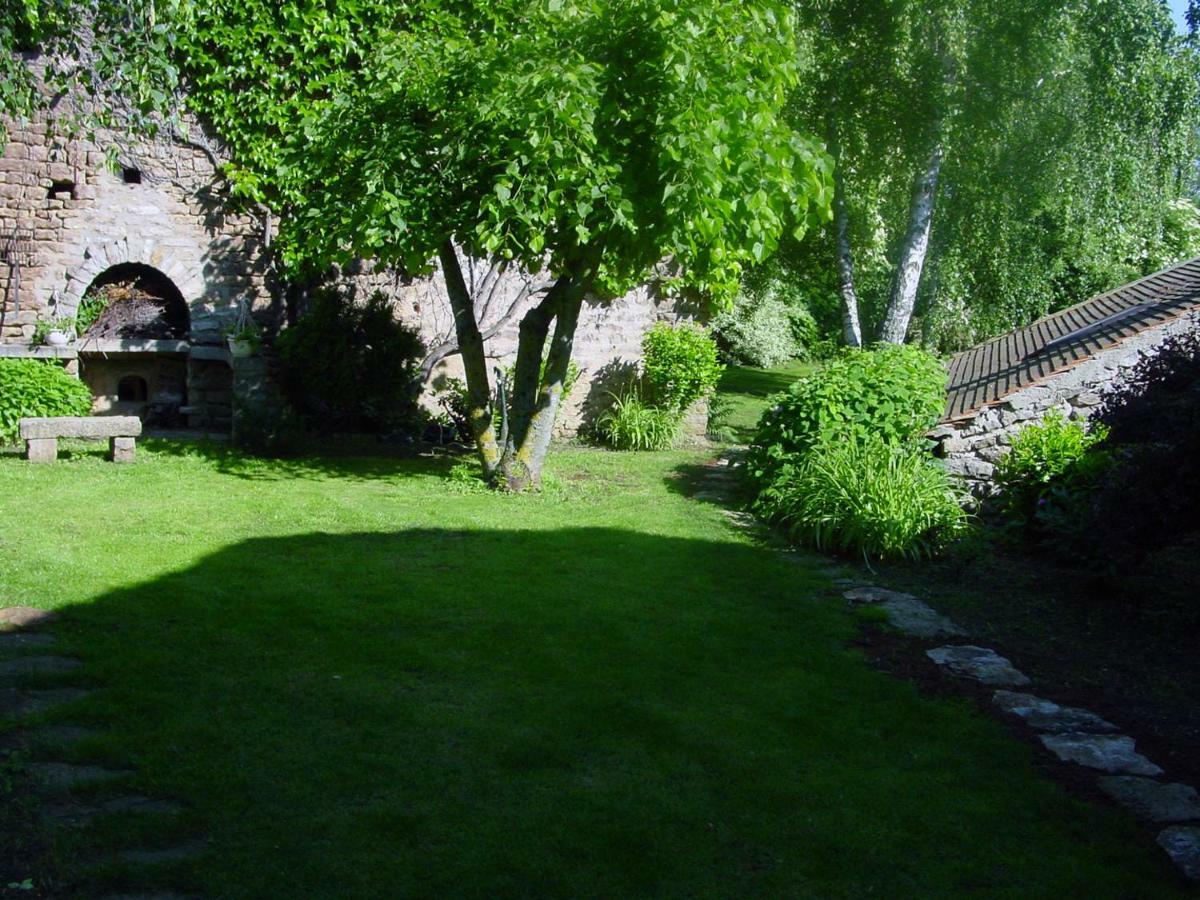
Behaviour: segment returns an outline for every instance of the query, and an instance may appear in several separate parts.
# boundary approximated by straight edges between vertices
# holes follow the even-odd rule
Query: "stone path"
[[[1155,780],[1164,770],[1136,751],[1134,738],[1118,733],[1120,728],[1087,709],[1064,707],[1033,694],[1003,689],[1031,685],[1031,679],[993,649],[967,644],[933,646],[925,653],[941,670],[954,677],[971,680],[984,686],[1002,688],[992,693],[993,704],[1004,713],[1018,718],[1038,733],[1041,744],[1062,761],[1109,774],[1099,779],[1099,788],[1138,817],[1158,824],[1177,823],[1159,833],[1157,841],[1187,879],[1200,880],[1200,799],[1193,787]],[[965,631],[911,595],[843,579],[838,584],[846,601],[853,605],[872,604],[884,610],[890,625],[901,632],[924,640],[944,634],[965,635]]]
[[[925,655],[946,674],[995,689],[991,699],[998,710],[1019,719],[1036,732],[1041,744],[1061,761],[1106,773],[1098,782],[1098,788],[1141,819],[1169,826],[1159,833],[1157,842],[1186,878],[1200,881],[1200,797],[1192,786],[1155,780],[1165,772],[1137,751],[1134,738],[1119,733],[1119,727],[1087,709],[1062,706],[1034,694],[1009,690],[1032,685],[1032,680],[1009,660],[989,648],[963,643],[929,647]],[[912,637],[925,640],[966,636],[968,632],[915,596],[847,578],[839,566],[823,570],[850,605],[880,608],[891,628]],[[704,466],[694,500],[731,506],[736,499],[741,452],[731,451]],[[767,529],[748,512],[724,507],[721,511],[734,527],[767,533]]]
[[[44,630],[53,623],[53,614],[26,607],[0,608],[0,722],[11,720],[16,726],[0,733],[0,756],[11,755],[20,763],[30,790],[41,799],[39,811],[44,828],[85,830],[105,816],[124,815],[169,817],[182,813],[181,805],[167,800],[142,796],[124,789],[136,774],[133,770],[106,767],[63,760],[66,751],[100,734],[94,729],[68,723],[39,721],[44,714],[61,715],[93,692],[79,687],[45,687],[45,678],[59,679],[81,672],[82,662],[53,652],[57,642],[53,633]],[[189,840],[165,847],[129,847],[87,860],[90,866],[116,862],[130,870],[131,886],[146,893],[105,894],[93,892],[88,896],[150,900],[184,900],[183,896],[172,892],[155,892],[155,882],[164,867],[201,856],[207,849],[201,840]],[[87,878],[86,866],[80,877]]]

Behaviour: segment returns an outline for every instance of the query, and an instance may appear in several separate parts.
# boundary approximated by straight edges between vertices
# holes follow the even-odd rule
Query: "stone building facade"
[[[261,358],[231,359],[224,338],[244,306],[270,334],[284,321],[278,287],[271,280],[269,215],[233,211],[219,169],[219,152],[194,124],[189,130],[197,139],[134,140],[120,133],[100,133],[94,141],[62,134],[45,117],[29,123],[8,123],[9,138],[0,155],[0,356],[59,357],[93,389],[95,414],[141,414],[164,409],[177,411],[168,421],[194,429],[229,431],[241,399],[271,397],[262,384],[269,370]],[[645,286],[612,301],[588,300],[578,326],[575,355],[582,376],[560,417],[560,434],[571,434],[612,388],[626,380],[640,358],[642,334],[656,321],[686,319],[690,313]],[[65,347],[32,346],[38,324],[76,315],[83,297],[99,285],[134,276],[148,279],[186,310],[186,327],[168,339],[129,333],[116,338],[82,338]],[[389,294],[399,317],[416,326],[430,346],[446,338],[452,321],[440,274],[408,281],[386,272],[346,279]],[[488,342],[497,366],[508,366],[515,354],[518,320],[529,299]],[[497,311],[504,308],[503,298],[517,295],[527,280],[517,272],[499,279]],[[453,356],[437,368],[430,389],[462,371]]]
[[[951,362],[946,420],[929,435],[937,442],[936,453],[944,458],[949,471],[963,479],[973,492],[984,497],[992,493],[996,462],[1009,450],[1011,439],[1026,425],[1040,421],[1054,409],[1073,419],[1087,419],[1097,410],[1106,394],[1122,391],[1139,361],[1154,355],[1170,337],[1200,330],[1200,260],[1191,260],[1087,301],[957,355]]]

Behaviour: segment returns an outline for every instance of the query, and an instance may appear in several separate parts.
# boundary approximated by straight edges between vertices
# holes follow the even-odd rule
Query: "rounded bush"
[[[293,325],[281,333],[276,344],[282,366],[282,386],[292,405],[308,419],[310,426],[321,432],[415,429],[422,424],[417,398],[416,381],[424,348],[418,333],[395,319],[391,306],[382,294],[375,294],[365,303],[358,303],[332,289],[316,291],[310,307]]]
[[[847,349],[815,373],[800,379],[786,391],[772,398],[772,403],[759,422],[748,460],[750,473],[761,483],[768,483],[785,467],[796,463],[819,443],[877,438],[890,445],[920,440],[940,419],[945,406],[946,367],[934,356],[913,346],[880,345],[870,350]]]
[[[92,399],[90,391],[84,383],[71,375],[57,362],[34,359],[0,359],[0,443],[12,443],[19,438],[18,422],[23,417],[85,416],[91,413]]]
[[[802,306],[792,306],[773,296],[758,298],[742,295],[732,309],[718,314],[712,321],[712,329],[723,355],[734,363],[766,368],[806,356],[809,349],[817,340],[817,325],[811,314]]]
[[[644,379],[651,404],[658,409],[681,412],[715,389],[723,370],[719,361],[715,342],[701,327],[686,323],[674,326],[660,322],[647,332],[642,342]]]

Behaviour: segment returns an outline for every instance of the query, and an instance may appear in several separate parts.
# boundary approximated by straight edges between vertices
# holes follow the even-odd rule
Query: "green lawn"
[[[855,624],[820,576],[732,530],[715,507],[686,499],[676,474],[703,459],[692,453],[634,455],[572,450],[552,457],[553,483],[539,496],[494,496],[447,477],[448,464],[434,460],[259,463],[199,445],[190,450],[146,441],[136,465],[117,466],[80,451],[47,467],[0,453],[0,598],[64,611],[58,632],[98,692],[56,718],[104,727],[107,734],[78,747],[78,760],[135,765],[134,789],[183,803],[187,811],[174,826],[128,815],[98,821],[86,832],[59,840],[46,869],[70,895],[86,860],[103,848],[205,835],[210,853],[162,877],[209,897],[958,897],[1137,897],[1175,895],[1177,879],[1145,834],[1117,810],[1077,802],[1036,772],[1032,751],[964,702],[922,698],[911,685],[872,670],[852,648]]]
[[[730,405],[726,423],[740,442],[749,442],[765,404],[766,398],[787,388],[797,379],[814,371],[819,364],[800,361],[792,361],[770,369],[765,369],[741,366],[726,368],[718,388],[718,394]]]

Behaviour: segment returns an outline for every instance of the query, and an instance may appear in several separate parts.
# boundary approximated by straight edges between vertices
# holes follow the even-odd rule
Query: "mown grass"
[[[175,826],[126,815],[58,839],[46,873],[68,892],[85,889],[85,862],[108,848],[204,836],[210,850],[199,862],[163,872],[162,880],[214,897],[731,897],[1170,896],[1178,889],[1174,874],[1124,815],[1074,801],[1036,772],[1029,750],[965,704],[923,698],[909,685],[872,670],[850,646],[856,624],[820,577],[730,529],[718,510],[683,497],[676,473],[699,461],[695,453],[560,452],[553,457],[553,482],[540,496],[499,497],[450,478],[443,460],[318,460],[263,464],[220,449],[146,442],[135,465],[118,467],[81,451],[47,467],[0,454],[0,599],[63,611],[58,630],[67,650],[81,656],[96,694],[56,718],[108,729],[75,751],[78,760],[134,764],[133,789],[182,802],[187,810]]]
[[[769,396],[784,390],[801,377],[814,371],[820,364],[800,361],[792,361],[770,369],[739,366],[731,366],[726,369],[718,386],[718,394],[728,408],[724,423],[730,428],[735,439],[741,443],[749,442]]]

